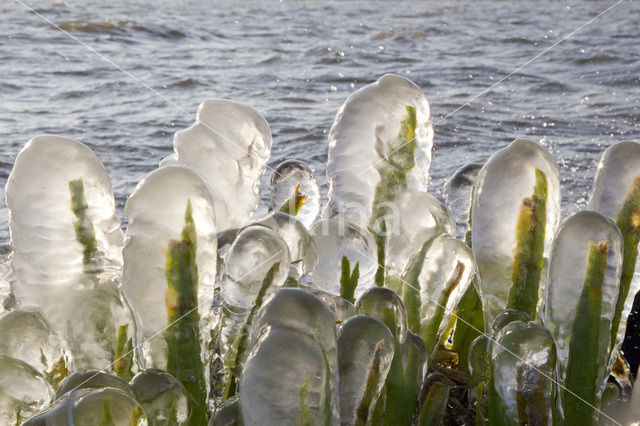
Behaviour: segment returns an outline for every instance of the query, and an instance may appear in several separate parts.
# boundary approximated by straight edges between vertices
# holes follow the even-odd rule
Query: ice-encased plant
[[[293,211],[297,219],[301,221],[307,229],[309,228],[315,220],[320,210],[320,191],[318,183],[313,172],[309,166],[303,162],[298,160],[286,160],[281,163],[274,169],[270,183],[270,193],[271,197],[270,208],[273,211],[283,211],[283,209],[292,210],[288,204],[293,200],[294,204],[298,197],[297,194],[304,196],[304,203],[298,207],[296,212],[295,203]]]
[[[174,137],[174,154],[163,161],[160,165],[179,164],[192,168],[202,176],[212,193],[216,217],[216,226],[219,232],[231,228],[237,228],[248,224],[258,202],[258,182],[265,170],[271,152],[272,138],[268,123],[255,109],[237,102],[221,99],[210,99],[202,102],[198,108],[196,122],[190,127],[176,133]]]
[[[549,256],[552,240],[560,215],[560,187],[558,170],[550,154],[535,142],[517,139],[508,146],[494,153],[478,174],[471,210],[472,248],[479,271],[485,321],[487,328],[492,322],[496,315],[505,309],[522,309],[535,318],[544,292],[544,282],[541,278],[543,267]]]

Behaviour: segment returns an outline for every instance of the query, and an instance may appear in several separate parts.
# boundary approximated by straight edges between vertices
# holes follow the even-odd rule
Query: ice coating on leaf
[[[385,219],[386,225],[386,267],[389,273],[399,276],[403,273],[411,258],[418,253],[425,242],[439,233],[446,232],[453,235],[455,231],[455,222],[447,206],[428,193],[409,189],[401,192]]]
[[[55,400],[60,399],[71,392],[80,389],[92,389],[112,388],[117,389],[131,397],[135,397],[128,383],[115,375],[106,373],[99,370],[89,370],[72,374],[62,381],[55,393]]]
[[[149,422],[152,425],[160,425],[164,424],[181,425],[186,424],[188,415],[188,407],[187,394],[181,383],[175,378],[165,371],[154,369],[148,369],[139,373],[131,380],[130,384],[136,399],[142,406]]]
[[[39,291],[42,287],[78,284],[82,280],[86,267],[82,254],[86,249],[77,237],[76,225],[94,234],[96,246],[90,260],[96,263],[95,268],[119,268],[121,264],[122,232],[115,211],[115,204],[110,181],[107,172],[94,153],[82,143],[60,136],[42,135],[30,140],[18,155],[6,185],[6,200],[8,208],[13,252],[11,262],[19,304],[32,306],[40,304]],[[84,202],[82,206],[74,206],[74,191]],[[79,212],[73,208],[83,208]]]
[[[338,403],[338,361],[336,329],[334,316],[321,300],[304,290],[295,288],[284,288],[278,290],[266,301],[256,315],[251,331],[250,340],[251,348],[259,343],[259,339],[273,328],[278,328],[313,344],[317,344],[321,349],[326,366],[328,377],[327,389],[331,389],[331,409],[333,423],[337,423],[339,418]]]
[[[640,229],[640,200],[638,196],[640,189],[640,143],[627,141],[614,144],[605,151],[597,167],[591,197],[587,208],[601,214],[615,222],[622,233],[625,249],[623,257],[623,268],[621,282],[621,290],[624,282],[626,297],[621,303],[621,311],[615,345],[612,351],[617,352],[622,342],[625,332],[627,319],[632,308],[634,296],[640,289],[640,260],[637,256],[637,246]]]
[[[372,287],[364,292],[357,301],[356,306],[356,310],[358,314],[365,315],[375,318],[383,323],[386,315],[386,310],[391,310],[396,320],[396,330],[393,330],[399,341],[404,342],[408,330],[407,319],[407,315],[404,304],[398,295],[390,289],[383,287]]]
[[[270,208],[274,211],[278,211],[296,195],[297,187],[299,193],[307,197],[297,213],[296,218],[308,229],[315,220],[318,215],[320,207],[320,192],[318,183],[313,172],[309,166],[303,162],[298,160],[286,160],[279,164],[273,172],[270,183],[270,191],[271,197]]]
[[[500,398],[504,411],[506,420],[512,425],[525,424],[548,425],[553,424],[554,385],[553,379],[556,362],[556,352],[553,338],[546,328],[534,322],[513,321],[506,325],[496,336],[492,346],[491,361],[495,388]]]
[[[258,186],[259,180],[265,169],[270,156],[272,141],[271,133],[267,122],[257,111],[250,107],[234,101],[219,99],[212,99],[203,101],[199,106],[196,121],[192,126],[176,133],[174,137],[174,155],[171,161],[165,161],[162,165],[171,165],[176,163],[190,167],[200,174],[211,189],[215,201],[216,225],[219,231],[248,224],[258,202]]]
[[[67,375],[69,370],[73,370],[71,355],[66,343],[52,326],[46,320],[39,311],[13,310],[0,316],[0,355],[19,359],[32,366],[45,375],[50,383],[54,386]]]
[[[597,213],[589,211],[581,211],[569,217],[561,224],[554,241],[551,255],[546,292],[546,303],[543,319],[544,325],[548,328],[556,342],[558,358],[558,378],[561,383],[565,383],[572,333],[585,278],[590,244],[597,244],[601,242],[608,242],[608,251],[606,255],[606,267],[603,278],[601,292],[602,296],[599,331],[595,330],[598,336],[597,353],[597,375],[602,385],[609,365],[610,337],[611,322],[618,294],[618,285],[621,272],[622,242],[620,233],[614,223]]]
[[[334,317],[336,324],[342,323],[349,318],[356,315],[356,310],[354,304],[340,296],[300,283],[298,287],[312,294],[321,300],[325,306],[329,308]]]
[[[265,217],[255,222],[255,224],[265,226],[277,232],[284,240],[288,246],[291,258],[291,267],[289,275],[295,279],[299,279],[304,275],[312,273],[316,268],[318,261],[318,254],[317,249],[312,237],[302,223],[295,217],[279,212],[273,212]]]
[[[468,288],[476,271],[473,255],[468,246],[448,233],[443,233],[425,245],[412,260],[403,277],[407,285],[403,286],[402,292],[409,317],[409,323],[413,332],[420,334],[427,346],[427,350],[431,351],[443,333],[456,306]],[[417,310],[412,300],[415,295],[415,289],[419,289],[419,305]]]
[[[367,226],[375,210],[376,196],[380,202],[391,201],[405,188],[425,191],[429,180],[428,171],[430,166],[433,132],[428,101],[418,86],[404,77],[389,74],[351,94],[338,112],[329,134],[329,157],[326,172],[330,182],[329,202],[323,216],[330,218],[340,214],[363,226]],[[391,192],[391,199],[381,199],[378,188],[380,183]],[[386,181],[389,171],[397,169],[399,180],[391,182]],[[412,119],[411,133],[401,134],[408,117]]]
[[[253,348],[243,371],[240,384],[241,390],[239,400],[244,424],[276,425],[329,424],[333,415],[331,407],[332,394],[329,384],[332,377],[319,345],[299,337],[285,329],[273,327],[262,336]]]
[[[513,268],[517,245],[517,233],[522,208],[531,204],[537,182],[543,178],[546,183],[546,216],[541,219],[545,220],[543,250],[543,259],[548,259],[554,234],[560,215],[560,187],[558,170],[550,154],[537,143],[521,139],[517,139],[508,146],[496,152],[483,167],[478,175],[472,207],[472,246],[481,279],[482,298],[485,315],[485,324],[489,327],[497,314],[506,308],[513,282]],[[538,295],[544,295],[544,280],[540,280]],[[539,296],[538,303],[543,299]]]
[[[312,283],[318,288],[336,295],[340,295],[340,286],[342,258],[346,257],[352,270],[358,263],[359,267],[359,276],[358,285],[355,291],[355,298],[359,297],[366,289],[372,286],[377,264],[376,245],[371,234],[365,229],[351,223],[345,222],[343,217],[335,219],[326,219],[318,221],[313,225],[310,231],[318,250],[318,265],[312,275]]]
[[[106,424],[140,426],[147,425],[148,421],[143,408],[137,401],[126,393],[118,389],[110,388],[104,388],[74,393],[70,395],[71,411],[71,424],[80,425],[99,425]]]
[[[46,407],[53,396],[53,392],[45,377],[31,366],[22,361],[10,357],[0,356],[0,424],[7,425],[18,425]]]
[[[210,326],[210,310],[216,273],[216,257],[217,237],[212,196],[202,178],[190,169],[180,166],[167,166],[151,173],[140,182],[126,203],[125,213],[129,220],[124,247],[123,291],[137,316],[138,332],[138,343],[167,328],[168,321],[167,309],[165,302],[168,286],[165,268],[167,264],[167,251],[171,241],[180,241],[185,221],[185,213],[190,203],[197,239],[196,259],[198,278],[198,299],[201,337],[206,340]],[[148,367],[166,368],[166,344],[160,335],[146,343],[143,349],[144,357],[141,361]]]
[[[374,318],[358,314],[341,324],[338,334],[338,349],[340,380],[340,418],[343,425],[355,424],[357,418],[364,424],[370,422],[377,401],[383,388],[394,354],[394,339],[388,328],[381,322]]]
[[[478,174],[483,165],[476,163],[461,166],[446,182],[444,188],[444,194],[446,202],[455,218],[456,226],[456,238],[462,238],[468,228],[469,211],[471,204],[473,188],[475,185]]]

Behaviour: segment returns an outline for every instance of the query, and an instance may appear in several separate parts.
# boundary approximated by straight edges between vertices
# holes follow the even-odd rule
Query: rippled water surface
[[[0,6],[0,185],[3,189],[17,152],[32,137],[43,132],[70,136],[90,145],[109,170],[120,211],[136,183],[172,151],[172,133],[191,125],[199,102],[207,98],[229,98],[252,105],[268,119],[274,138],[271,166],[288,157],[307,160],[324,181],[328,131],[338,108],[350,93],[386,73],[404,74],[421,87],[431,102],[435,131],[431,191],[440,197],[443,181],[464,163],[481,162],[519,135],[541,141],[553,154],[562,171],[565,214],[585,205],[600,152],[615,141],[640,138],[640,4],[636,1],[582,3],[510,1],[398,2],[228,2],[156,0],[132,3],[123,1],[5,1]],[[0,211],[0,240],[8,239],[7,212],[3,202]]]

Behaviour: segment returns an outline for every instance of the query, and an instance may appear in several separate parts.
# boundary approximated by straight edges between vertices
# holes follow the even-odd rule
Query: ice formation
[[[303,224],[298,218],[281,212],[273,212],[265,217],[255,222],[256,225],[262,225],[267,227],[278,233],[286,242],[289,249],[291,260],[291,266],[289,275],[296,280],[307,274],[311,273],[315,270],[318,263],[318,254],[317,249],[312,237]]]
[[[518,138],[508,146],[494,153],[479,173],[472,204],[472,245],[481,280],[481,290],[487,328],[491,325],[494,317],[503,310],[512,307],[508,305],[511,290],[517,288],[515,283],[525,279],[533,289],[531,299],[544,294],[544,282],[536,274],[540,275],[540,264],[547,261],[553,237],[560,215],[560,187],[558,170],[551,156],[537,143]],[[533,254],[534,260],[520,258],[530,250]],[[526,235],[535,235],[544,237],[542,242]],[[536,306],[528,308],[535,314]],[[536,298],[539,304],[543,297]],[[535,247],[528,246],[535,243]]]
[[[163,370],[149,369],[139,372],[131,381],[130,384],[136,399],[142,406],[148,420],[151,425],[160,425],[164,424],[179,425],[186,424],[188,419],[188,411],[187,394],[181,383],[175,378]]]
[[[406,338],[408,330],[407,315],[405,307],[402,301],[398,295],[390,289],[383,287],[374,287],[367,290],[361,295],[356,304],[356,310],[358,314],[369,316],[377,319],[384,323],[384,318],[388,311],[392,311],[396,321],[396,329],[391,331],[402,343]]]
[[[313,286],[336,295],[340,295],[341,266],[343,257],[348,260],[351,271],[358,265],[359,271],[359,278],[357,287],[355,291],[355,298],[359,297],[366,289],[372,286],[377,265],[376,258],[377,258],[375,242],[369,231],[358,226],[344,221],[343,216],[335,219],[328,219],[317,221],[310,230],[318,251],[318,265],[312,276]]]
[[[265,170],[271,152],[272,138],[268,123],[257,111],[250,107],[234,101],[219,99],[210,99],[202,102],[199,106],[195,123],[190,127],[176,133],[174,137],[174,155],[163,161],[161,165],[181,164],[190,167],[202,176],[211,190],[215,202],[216,226],[219,232],[232,228],[237,228],[248,224],[258,202],[258,188],[259,180]]]
[[[524,424],[549,425],[554,424],[553,407],[555,402],[553,397],[555,384],[553,381],[556,361],[556,352],[553,338],[546,328],[535,322],[514,321],[509,323],[495,336],[495,340],[492,346],[491,359],[493,379],[495,388],[500,398],[504,412],[504,418],[509,420],[512,425]]]
[[[95,389],[110,388],[116,389],[126,394],[131,397],[135,397],[128,383],[122,379],[114,375],[98,370],[88,370],[86,371],[78,372],[70,375],[61,382],[55,393],[55,400],[61,399],[71,392],[82,389],[87,389],[91,390]]]
[[[315,220],[318,215],[320,207],[320,192],[318,183],[313,172],[309,166],[303,162],[298,160],[286,160],[279,164],[273,172],[270,183],[270,193],[271,197],[270,206],[271,210],[277,211],[284,207],[289,208],[286,204],[293,200],[295,201],[297,193],[305,197],[304,202],[297,213],[296,218],[302,222],[307,230]]]
[[[597,167],[591,197],[588,205],[588,209],[595,211],[614,221],[621,230],[624,244],[623,265],[620,287],[620,292],[614,326],[615,338],[613,352],[617,353],[625,334],[627,317],[631,311],[635,295],[640,289],[640,261],[637,255],[637,250],[640,234],[640,143],[627,141],[614,144],[605,151]]]
[[[444,188],[444,194],[446,202],[455,218],[456,226],[456,238],[462,238],[469,227],[469,216],[472,197],[472,192],[475,185],[478,174],[483,165],[481,164],[474,163],[461,166],[446,182]]]
[[[44,376],[30,365],[20,360],[9,357],[0,356],[0,424],[7,425],[16,425],[32,416],[46,407],[53,396],[53,392],[51,387]]]

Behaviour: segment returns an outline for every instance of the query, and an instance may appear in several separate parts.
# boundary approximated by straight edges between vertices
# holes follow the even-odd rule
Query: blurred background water
[[[596,164],[603,150],[615,141],[640,139],[640,4],[636,1],[575,3],[514,1],[388,2],[360,1],[346,2],[130,1],[90,0],[74,1],[4,0],[0,6],[0,185],[3,189],[17,153],[31,137],[46,132],[77,138],[93,148],[110,173],[120,213],[137,182],[171,152],[173,133],[192,124],[198,104],[206,98],[228,98],[249,104],[266,116],[274,137],[271,166],[287,158],[299,158],[309,163],[319,176],[326,199],[325,166],[327,155],[327,134],[338,109],[350,93],[386,73],[399,73],[418,84],[430,100],[435,128],[431,192],[442,199],[442,186],[448,176],[465,163],[485,161],[492,153],[520,135],[541,141],[552,153],[562,172],[564,214],[570,213],[586,205]],[[0,241],[9,240],[4,191],[0,208]]]

